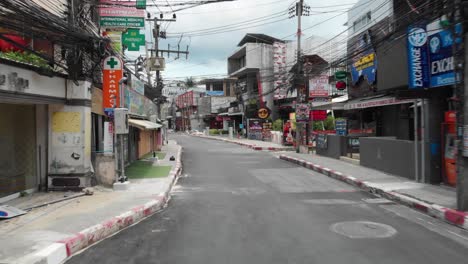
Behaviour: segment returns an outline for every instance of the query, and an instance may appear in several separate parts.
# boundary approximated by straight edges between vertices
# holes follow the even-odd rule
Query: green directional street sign
[[[140,46],[144,46],[145,44],[145,35],[140,33],[139,29],[128,29],[127,32],[123,33],[122,36],[122,41],[123,45],[127,46],[129,52],[130,51],[139,51]]]
[[[145,0],[137,0],[136,3],[136,8],[139,9],[146,9],[146,7],[147,1]]]

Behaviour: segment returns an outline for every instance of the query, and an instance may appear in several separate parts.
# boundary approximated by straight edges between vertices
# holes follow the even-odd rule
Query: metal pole
[[[426,139],[425,132],[425,122],[426,114],[425,99],[422,99],[421,102],[421,176],[420,181],[424,183],[425,181],[425,143]]]
[[[115,182],[118,182],[119,180],[119,161],[118,156],[117,139],[117,134],[115,132],[115,121],[113,126],[114,134],[114,153],[115,171]]]
[[[418,106],[418,100],[415,100],[413,105],[414,107],[414,152],[415,172],[415,177],[414,179],[417,183],[419,175],[419,168],[418,157],[419,159],[418,150]]]

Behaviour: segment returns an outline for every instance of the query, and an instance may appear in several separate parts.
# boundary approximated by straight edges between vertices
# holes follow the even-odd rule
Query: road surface
[[[460,229],[443,223],[405,207],[373,196],[346,184],[278,159],[272,154],[255,151],[232,144],[180,135],[172,136],[184,147],[183,160],[184,172],[174,189],[168,208],[73,257],[68,263],[144,263],[197,264],[252,263],[256,264],[317,263],[337,264],[342,263],[375,264],[396,263],[468,263],[468,234]]]

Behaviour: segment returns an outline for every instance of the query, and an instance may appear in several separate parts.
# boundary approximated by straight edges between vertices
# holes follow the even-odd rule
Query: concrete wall
[[[391,174],[407,178],[412,180],[416,179],[415,178],[414,141],[400,140],[389,138],[365,137],[367,138],[360,138],[360,164],[363,166],[379,170]],[[430,157],[428,151],[428,146],[426,143],[425,174],[426,183],[430,181]],[[419,156],[418,158],[419,164],[421,164]],[[420,145],[417,146],[420,150]]]
[[[375,0],[371,1],[365,0],[360,0],[349,10],[348,15],[348,27],[350,27],[348,35],[350,38],[362,32],[376,24],[380,21],[389,16],[393,15],[393,1],[383,0]],[[362,16],[366,14],[367,12],[371,12],[371,22],[364,27],[354,32],[352,27],[354,22]]]
[[[326,149],[318,148],[316,150],[316,154],[322,156],[338,159],[346,154],[347,139],[343,136],[333,135],[328,135],[327,140],[327,147]]]
[[[114,161],[115,163],[114,157],[113,155],[103,154],[96,154],[95,169],[95,174],[98,184],[106,186],[112,186],[115,181],[115,168]]]

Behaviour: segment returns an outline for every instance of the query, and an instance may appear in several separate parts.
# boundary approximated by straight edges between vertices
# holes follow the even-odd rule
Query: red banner
[[[310,112],[310,120],[313,121],[323,121],[327,119],[327,110],[313,110],[311,111]]]

